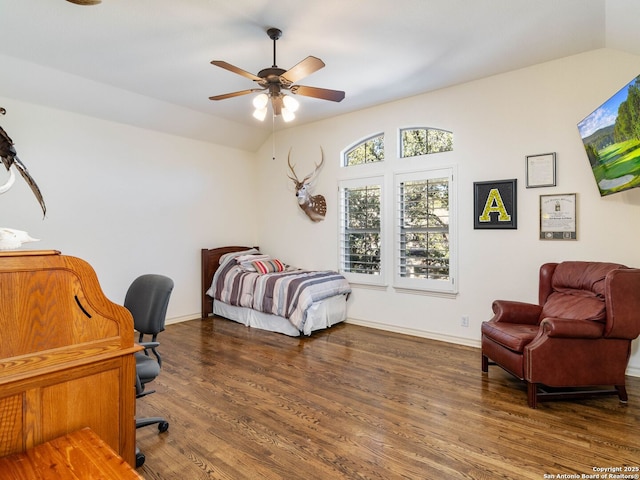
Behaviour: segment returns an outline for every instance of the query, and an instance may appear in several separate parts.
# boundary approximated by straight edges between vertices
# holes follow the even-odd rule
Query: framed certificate
[[[526,156],[526,188],[531,188],[556,186],[556,154],[555,153],[550,153]]]
[[[577,240],[576,202],[577,194],[544,195],[540,195],[540,240]]]

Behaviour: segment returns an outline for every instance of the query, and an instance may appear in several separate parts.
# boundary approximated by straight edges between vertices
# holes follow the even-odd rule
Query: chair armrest
[[[542,309],[539,305],[522,302],[501,300],[497,300],[493,302],[492,307],[494,314],[495,314],[491,321],[533,325],[537,326]]]
[[[559,338],[574,338],[593,339],[602,337],[604,330],[604,324],[596,321],[588,320],[581,320],[558,318],[549,317],[542,320],[541,325],[541,329],[542,335]]]
[[[152,341],[150,342],[138,342],[138,345],[142,346],[145,349],[141,352],[145,355],[149,356],[149,350],[152,352],[160,366],[162,366],[162,357],[156,349],[160,344],[159,342]]]

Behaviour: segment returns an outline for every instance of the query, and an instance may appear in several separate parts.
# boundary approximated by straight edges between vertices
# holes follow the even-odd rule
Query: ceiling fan
[[[293,84],[326,66],[322,60],[313,56],[308,56],[289,70],[285,70],[278,67],[276,61],[276,41],[282,36],[282,30],[275,28],[269,28],[266,33],[273,41],[273,66],[262,70],[256,75],[241,69],[224,61],[214,60],[210,63],[250,79],[257,83],[260,88],[255,88],[209,97],[210,100],[222,100],[259,91],[266,92],[259,95],[255,98],[253,103],[255,108],[254,117],[264,121],[268,101],[271,100],[274,115],[282,115],[284,120],[288,121],[294,118],[293,113],[297,108],[297,102],[293,97],[285,95],[282,91],[289,91],[294,94],[338,102],[344,99],[346,93],[342,91]]]

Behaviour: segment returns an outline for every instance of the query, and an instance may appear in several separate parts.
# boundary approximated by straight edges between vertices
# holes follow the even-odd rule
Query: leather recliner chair
[[[536,408],[538,401],[592,396],[596,395],[617,394],[621,402],[627,402],[625,374],[631,350],[631,343],[640,333],[640,270],[613,263],[568,261],[560,263],[547,263],[541,266],[539,276],[539,304],[500,300],[493,301],[494,318],[482,324],[482,371],[487,373],[489,364],[496,364],[527,383],[529,407]]]

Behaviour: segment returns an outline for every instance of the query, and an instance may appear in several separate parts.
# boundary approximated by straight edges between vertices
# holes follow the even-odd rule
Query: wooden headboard
[[[215,273],[219,265],[219,261],[222,256],[228,253],[246,250],[259,247],[233,246],[227,246],[218,248],[201,250],[201,275],[202,280],[201,303],[201,313],[203,319],[209,316],[213,311],[213,299],[205,293],[210,287]]]

